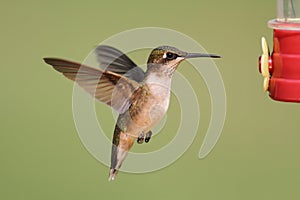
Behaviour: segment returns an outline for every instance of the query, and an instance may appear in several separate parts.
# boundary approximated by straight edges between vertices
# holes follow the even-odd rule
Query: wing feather
[[[128,109],[131,104],[132,100],[132,95],[135,90],[139,88],[139,84],[135,81],[116,73],[109,71],[105,71],[98,69],[92,68],[88,66],[82,65],[78,63],[62,59],[52,58],[44,58],[44,60],[47,64],[52,65],[54,69],[62,73],[66,77],[74,81],[87,92],[98,100],[110,106],[120,113],[124,113]]]
[[[128,78],[137,82],[142,82],[144,78],[145,74],[143,70],[134,63],[127,55],[115,48],[110,46],[104,45],[100,45],[95,49],[95,53],[97,57],[97,59],[100,64],[100,68],[109,71],[122,75]]]

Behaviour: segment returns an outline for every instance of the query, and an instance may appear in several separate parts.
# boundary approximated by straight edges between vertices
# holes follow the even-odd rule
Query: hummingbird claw
[[[137,143],[140,144],[142,144],[144,141],[144,133],[140,134],[140,135],[137,139]]]
[[[147,144],[150,140],[152,135],[152,131],[150,131],[146,134],[145,141]]]

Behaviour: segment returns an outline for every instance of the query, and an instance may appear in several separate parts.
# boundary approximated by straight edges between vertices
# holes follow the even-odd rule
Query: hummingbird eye
[[[178,55],[170,52],[167,52],[166,55],[166,59],[171,60],[175,59],[179,56]]]

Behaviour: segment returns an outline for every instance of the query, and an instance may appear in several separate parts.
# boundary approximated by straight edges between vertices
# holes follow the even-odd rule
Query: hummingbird
[[[166,113],[169,107],[171,83],[173,75],[179,64],[185,59],[201,57],[220,58],[220,56],[215,54],[193,53],[189,53],[170,46],[160,46],[152,50],[148,58],[146,71],[139,67],[125,54],[119,50],[113,47],[105,45],[100,45],[94,49],[99,66],[95,68],[75,62],[58,58],[44,58],[45,62],[50,65],[57,71],[63,74],[65,77],[74,81],[94,98],[106,104],[116,110],[119,114],[115,127],[112,141],[111,158],[111,162],[109,174],[109,181],[114,180],[122,164],[135,141],[140,144],[144,142],[148,144],[152,135],[152,129],[163,117]]]

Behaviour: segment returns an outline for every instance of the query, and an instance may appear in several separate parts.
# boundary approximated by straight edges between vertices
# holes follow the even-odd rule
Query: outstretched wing
[[[112,107],[120,113],[124,113],[128,109],[131,104],[133,92],[138,89],[139,85],[136,81],[129,79],[119,74],[109,71],[104,71],[86,66],[79,63],[74,62],[62,59],[52,58],[44,58],[44,60],[47,64],[52,65],[54,69],[62,73],[66,77],[74,81],[86,91],[98,100]]]
[[[97,60],[100,64],[100,68],[104,70],[111,71],[118,74],[122,75],[137,82],[142,82],[144,78],[144,71],[139,67],[125,54],[117,49],[113,47],[105,45],[100,45],[95,49],[96,57],[97,55]]]

